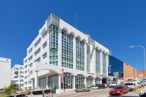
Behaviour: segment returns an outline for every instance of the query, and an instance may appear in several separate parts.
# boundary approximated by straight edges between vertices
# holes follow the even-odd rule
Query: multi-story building
[[[11,84],[13,84],[17,86],[15,87],[19,90],[24,90],[24,66],[22,65],[16,64],[16,66],[15,64],[11,70]]]
[[[6,87],[10,85],[11,81],[11,76],[10,78],[11,71],[10,73],[11,69],[11,59],[5,58],[0,57],[0,80],[1,78],[0,83],[0,89],[4,89]]]
[[[114,81],[116,79],[121,79],[122,81],[123,77],[124,67],[124,62],[113,56],[109,56],[109,76],[111,79],[111,81]]]
[[[43,26],[39,31],[38,35],[37,36],[30,45],[27,49],[27,54],[25,58],[24,59],[25,75],[25,79],[26,79],[24,83],[25,89],[34,89],[51,88],[56,89],[56,92],[59,93],[65,91],[73,90],[76,88],[81,88],[91,86],[92,84],[101,83],[101,82],[106,83],[106,79],[108,78],[108,70],[109,58],[110,50],[105,47],[94,40],[88,35],[80,31],[72,26],[53,14],[51,14],[48,18]]]
[[[124,63],[124,80],[133,80],[137,79],[137,70],[132,66],[126,63]]]
[[[141,71],[137,72],[137,79],[141,80],[145,79],[146,81],[146,70]]]

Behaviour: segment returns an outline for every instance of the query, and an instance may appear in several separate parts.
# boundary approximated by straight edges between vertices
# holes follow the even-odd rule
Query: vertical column
[[[106,54],[106,75],[108,78],[108,73],[109,61],[109,56],[110,55]]]
[[[46,75],[46,89],[50,88],[48,86],[48,75]]]
[[[85,72],[87,72],[87,46],[85,41],[84,50],[85,50],[84,53],[85,51],[84,56],[85,68]]]
[[[62,67],[62,31],[59,27],[58,36],[58,66],[61,67]]]
[[[58,74],[58,82],[59,90],[58,88],[60,94],[61,90],[61,74]]]
[[[35,86],[34,84],[36,90],[37,88],[38,90],[38,71],[35,71],[36,75],[35,73],[35,84],[34,82]]]
[[[93,78],[93,80],[92,84],[95,85],[95,78]]]
[[[73,76],[73,88],[75,91],[76,86],[75,88],[75,76]]]
[[[77,70],[76,69],[76,37],[74,35],[73,40],[73,69]]]
[[[102,51],[101,49],[99,55],[100,53],[100,74],[103,75],[103,58]]]
[[[87,88],[87,78],[85,76],[84,81],[85,88]]]

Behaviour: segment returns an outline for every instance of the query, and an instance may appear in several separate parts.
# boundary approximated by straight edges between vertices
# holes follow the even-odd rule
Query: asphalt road
[[[71,93],[66,94],[54,95],[54,97],[139,97],[138,94],[138,92],[130,92],[127,94],[122,95],[118,96],[119,95],[115,96],[110,96],[109,94],[109,90],[111,89],[103,89],[105,90],[95,91],[85,92]]]

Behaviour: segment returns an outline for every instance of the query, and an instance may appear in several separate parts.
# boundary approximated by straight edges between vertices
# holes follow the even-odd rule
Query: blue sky
[[[91,37],[97,41],[110,49],[112,53],[112,55],[130,64],[138,69],[138,70],[142,70],[143,66],[143,53],[142,49],[136,48],[130,49],[128,45],[139,44],[146,46],[146,1],[144,0],[12,0],[1,0],[0,3],[0,46],[1,44],[0,51],[0,57],[7,57],[12,59],[12,64],[17,64],[15,63],[22,64],[23,62],[23,58],[25,57],[27,48],[33,39],[35,38],[38,33],[38,31],[44,23],[48,16],[51,12],[55,14],[67,22],[84,32],[91,35]]]

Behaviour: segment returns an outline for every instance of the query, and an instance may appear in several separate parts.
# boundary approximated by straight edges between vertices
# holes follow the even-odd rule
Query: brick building
[[[124,63],[124,80],[131,80],[136,79],[137,75],[137,70],[133,67],[127,63]]]

